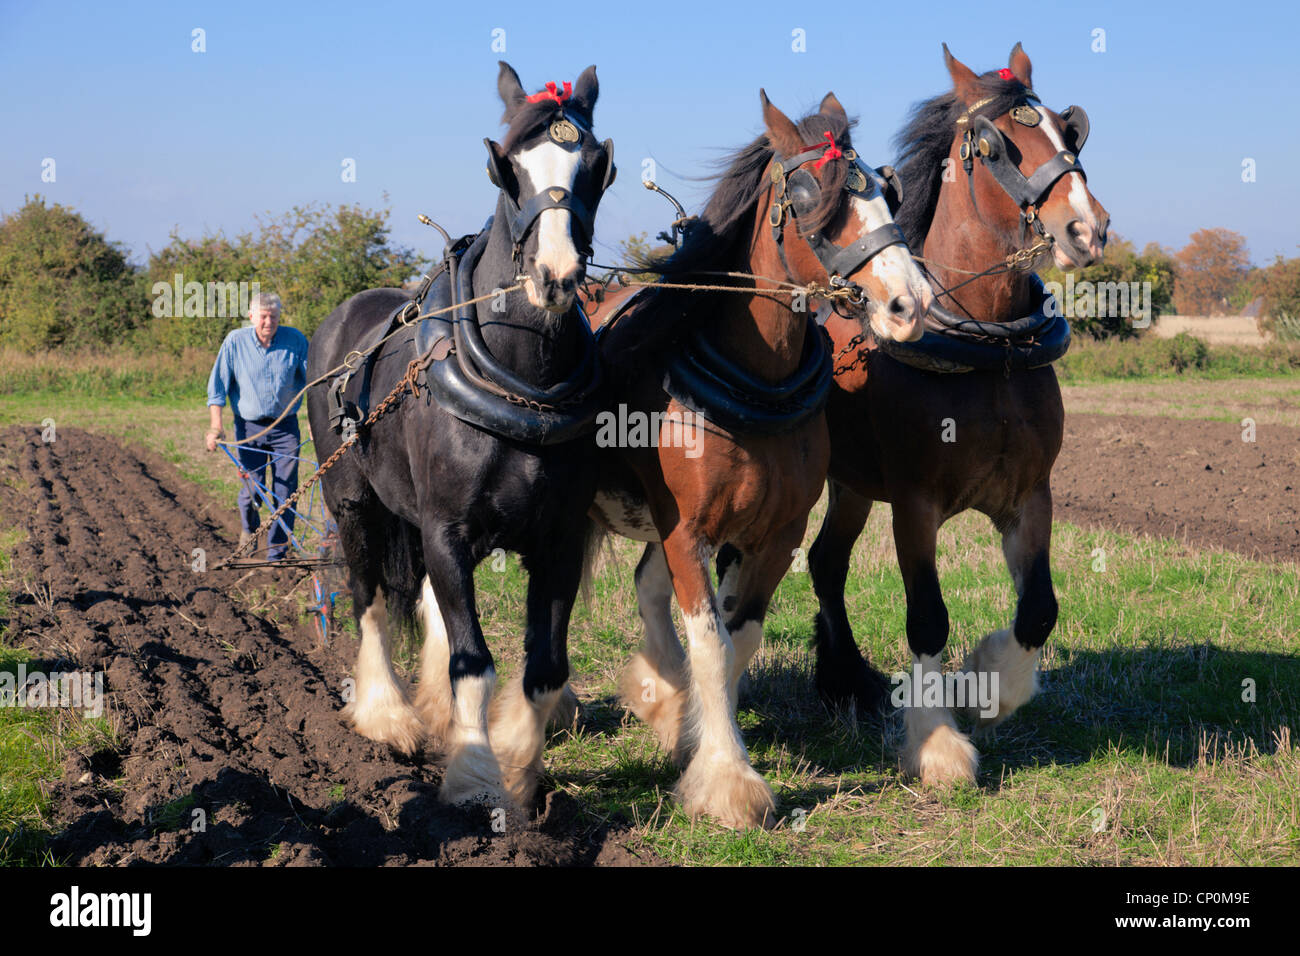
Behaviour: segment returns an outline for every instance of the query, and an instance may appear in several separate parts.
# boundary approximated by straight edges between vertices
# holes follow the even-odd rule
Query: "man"
[[[210,376],[207,400],[210,422],[205,441],[209,453],[216,450],[218,440],[225,440],[221,414],[228,395],[232,404],[236,442],[264,431],[286,408],[288,413],[279,423],[253,442],[236,446],[238,459],[247,475],[238,497],[243,545],[260,524],[259,503],[268,489],[278,505],[296,491],[300,440],[297,416],[300,400],[287,405],[306,384],[307,339],[300,330],[279,326],[281,303],[276,294],[258,293],[250,302],[249,314],[250,326],[234,330],[224,339]],[[274,562],[285,557],[294,522],[293,510],[287,510],[269,531],[267,558]],[[269,466],[273,478],[265,478]]]

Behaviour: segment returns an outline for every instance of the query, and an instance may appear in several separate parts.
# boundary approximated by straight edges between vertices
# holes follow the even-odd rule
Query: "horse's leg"
[[[764,779],[751,767],[734,715],[728,688],[734,660],[734,648],[718,609],[708,570],[708,545],[681,527],[664,540],[664,551],[678,601],[683,610],[689,647],[689,699],[677,747],[678,758],[689,758],[675,791],[685,810],[693,816],[706,814],[729,828],[771,824],[775,819],[773,794]]]
[[[520,808],[530,806],[543,768],[542,760],[547,722],[561,699],[568,680],[567,633],[571,612],[580,584],[583,559],[583,543],[581,531],[550,553],[525,561],[529,575],[525,645],[526,663],[521,677],[513,680],[492,704],[489,737],[501,771],[505,790]]]
[[[447,764],[440,793],[444,801],[454,803],[503,798],[499,765],[488,741],[488,709],[495,685],[495,672],[491,654],[483,637],[478,618],[472,570],[474,562],[467,546],[441,529],[425,527],[423,540],[427,577],[447,633],[448,673],[451,689],[451,714],[444,740]]]
[[[377,568],[381,566],[386,543],[384,529],[388,528],[392,516],[378,512],[382,506],[373,501],[371,508],[343,507],[335,513],[351,575],[350,584],[354,610],[361,639],[356,668],[355,698],[344,710],[344,716],[362,736],[385,743],[408,756],[418,748],[424,736],[421,720],[409,703],[404,689],[392,666],[389,646],[388,617]]]
[[[813,586],[819,601],[819,611],[815,620],[814,642],[817,654],[816,683],[820,696],[828,706],[854,704],[859,714],[864,716],[889,710],[890,687],[886,678],[867,663],[857,647],[847,613],[844,597],[853,546],[861,534],[873,503],[831,478],[829,485],[829,505],[821,529],[810,550],[809,565]]]
[[[733,645],[734,653],[728,686],[732,710],[736,709],[740,680],[761,643],[763,632],[763,624],[772,595],[791,563],[794,551],[799,545],[806,529],[806,518],[791,523],[778,531],[761,553],[743,554],[733,548],[730,559],[722,569],[718,597]]]
[[[978,707],[967,707],[968,713],[978,721],[982,731],[994,727],[1031,699],[1037,689],[1037,667],[1042,647],[1055,625],[1058,612],[1050,571],[1050,542],[1052,515],[1052,502],[1049,482],[1044,481],[1031,494],[1018,513],[1001,527],[1004,555],[1018,595],[1018,603],[1012,627],[988,634],[968,657],[962,669],[980,675],[986,675],[993,705],[991,713]]]
[[[934,673],[941,680],[942,654],[948,638],[949,620],[940,589],[935,563],[936,543],[940,517],[933,505],[923,501],[904,499],[894,503],[893,527],[897,554],[907,597],[907,638],[912,653],[914,670],[919,669],[923,687],[928,674]],[[905,739],[903,758],[903,771],[927,784],[941,784],[957,780],[974,781],[978,765],[978,755],[967,736],[957,729],[953,716],[941,694],[937,706],[923,694],[920,700],[907,700],[904,717]]]
[[[416,687],[415,705],[424,722],[431,744],[444,751],[448,743],[452,714],[452,689],[450,675],[450,650],[446,625],[429,577],[425,576],[417,612],[424,634],[421,657],[420,680]]]
[[[645,628],[645,637],[642,648],[629,663],[621,679],[621,694],[624,706],[652,726],[665,750],[674,754],[678,740],[686,687],[685,656],[672,616],[673,584],[661,542],[648,543],[636,570],[635,579],[639,610]]]

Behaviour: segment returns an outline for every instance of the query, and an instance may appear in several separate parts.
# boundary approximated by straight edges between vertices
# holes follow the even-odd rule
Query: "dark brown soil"
[[[1055,515],[1060,520],[1178,539],[1196,548],[1220,548],[1263,559],[1300,561],[1300,429],[1277,425],[1258,425],[1254,442],[1243,441],[1239,424],[1154,417],[1067,414],[1064,444],[1052,475]]]
[[[108,711],[120,717],[122,748],[73,754],[51,796],[60,833],[51,848],[56,858],[76,864],[361,865],[625,865],[656,861],[623,845],[627,826],[594,821],[573,800],[552,790],[536,817],[505,819],[505,833],[495,832],[488,808],[449,808],[437,799],[439,773],[432,760],[400,758],[349,730],[340,719],[340,690],[353,662],[355,642],[341,636],[323,648],[310,627],[302,624],[291,591],[303,572],[269,571],[282,597],[257,613],[233,586],[239,573],[191,571],[191,549],[206,548],[210,563],[230,551],[238,531],[233,508],[220,508],[161,458],[76,429],[61,428],[54,444],[42,444],[37,428],[0,430],[0,527],[22,527],[29,537],[17,547],[12,572],[17,581],[49,584],[53,610],[15,586],[10,634],[49,670],[104,671]],[[192,833],[196,809],[205,812],[206,830]]]

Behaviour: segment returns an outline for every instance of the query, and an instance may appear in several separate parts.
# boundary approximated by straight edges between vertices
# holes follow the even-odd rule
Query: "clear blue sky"
[[[619,238],[665,227],[670,207],[638,185],[644,158],[656,160],[660,183],[697,209],[708,187],[682,178],[709,173],[708,163],[760,131],[759,86],[791,116],[801,115],[831,89],[860,120],[854,144],[875,166],[893,160],[892,140],[911,104],[948,88],[940,41],[977,72],[1004,66],[1013,43],[1022,41],[1034,64],[1034,86],[1050,107],[1083,104],[1092,118],[1092,134],[1083,156],[1093,191],[1112,213],[1114,229],[1137,242],[1182,246],[1194,229],[1219,225],[1245,234],[1255,263],[1300,254],[1300,71],[1295,53],[1300,14],[1292,2],[1212,3],[938,3],[748,2],[725,5],[665,0],[642,4],[563,2],[70,3],[0,1],[0,212],[11,212],[36,191],[76,208],[141,261],[177,227],[183,235],[250,229],[255,214],[313,201],[392,205],[394,239],[433,254],[441,245],[414,217],[424,211],[456,233],[475,230],[494,207],[480,140],[501,135],[496,60],[510,61],[529,90],[570,78],[594,61],[601,81],[596,133],[614,138],[621,178],[600,207],[596,258],[610,262]],[[340,181],[342,159],[356,159],[357,182]],[[206,30],[206,53],[191,52],[191,30]],[[56,160],[57,182],[40,181],[44,158]],[[1256,160],[1257,182],[1242,183],[1241,162]],[[505,29],[505,54],[492,50],[494,28]],[[795,29],[806,31],[806,53],[791,50]],[[1105,30],[1105,53],[1092,52],[1096,28]]]

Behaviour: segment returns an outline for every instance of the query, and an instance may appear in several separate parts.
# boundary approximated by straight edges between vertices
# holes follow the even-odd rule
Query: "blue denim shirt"
[[[275,417],[285,410],[288,401],[305,386],[308,340],[300,330],[280,325],[270,345],[263,348],[251,326],[233,330],[224,340],[217,357],[208,384],[208,405],[224,406],[229,395],[236,415],[246,421]],[[295,415],[302,400],[298,400],[289,411]]]

